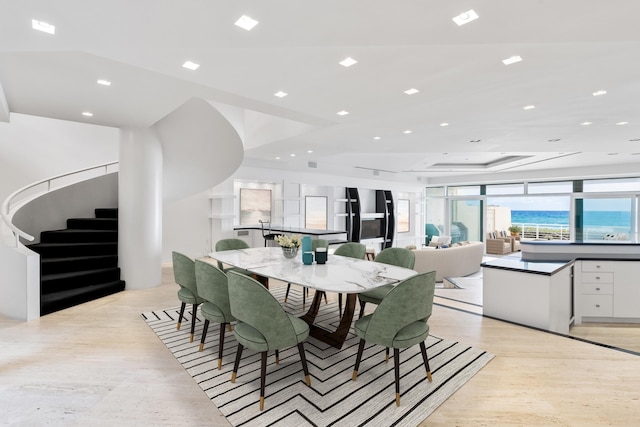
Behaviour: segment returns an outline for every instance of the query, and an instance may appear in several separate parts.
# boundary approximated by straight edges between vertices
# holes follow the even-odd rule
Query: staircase
[[[75,218],[67,219],[67,229],[41,232],[40,243],[29,245],[30,249],[40,254],[41,262],[41,316],[124,290],[125,282],[121,280],[117,254],[118,250],[118,209],[95,209],[95,218]]]

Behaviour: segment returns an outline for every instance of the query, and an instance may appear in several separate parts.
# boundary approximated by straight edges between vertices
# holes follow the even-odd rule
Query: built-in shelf
[[[231,219],[235,218],[235,215],[233,214],[213,214],[209,215],[210,220],[211,219]]]
[[[361,213],[361,219],[369,219],[384,218],[386,214],[382,213]]]

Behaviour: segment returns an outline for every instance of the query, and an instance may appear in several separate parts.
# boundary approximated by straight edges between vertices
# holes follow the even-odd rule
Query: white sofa
[[[436,271],[436,282],[442,282],[444,277],[462,277],[477,272],[480,268],[482,262],[484,250],[484,246],[482,242],[467,242],[469,243],[443,248],[427,247],[413,250],[415,257],[415,263],[414,270],[420,273],[432,271]]]

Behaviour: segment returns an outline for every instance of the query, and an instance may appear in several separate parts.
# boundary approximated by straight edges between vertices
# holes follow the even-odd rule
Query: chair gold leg
[[[358,373],[355,369],[353,372],[352,379],[354,381],[356,381]]]
[[[236,372],[232,372],[231,381],[233,383],[235,383],[236,379]]]
[[[194,334],[190,334],[190,342],[193,342],[194,336]]]
[[[180,330],[181,324],[181,323],[180,321],[177,325],[177,330]]]
[[[222,362],[222,360],[220,359],[218,359],[218,370],[221,370]]]
[[[432,376],[430,371],[427,371],[426,375],[429,382],[432,382]]]
[[[200,343],[199,350],[201,352],[202,352],[204,347],[204,343]]]
[[[398,406],[399,408],[400,404],[400,394],[398,393],[396,393],[396,406]]]
[[[311,385],[310,376],[308,375],[305,376],[306,384],[306,385],[310,387]]]
[[[260,397],[260,411],[263,411],[264,407],[264,397]]]
[[[227,329],[230,333],[232,331],[232,327],[230,323],[228,324],[227,325]]]

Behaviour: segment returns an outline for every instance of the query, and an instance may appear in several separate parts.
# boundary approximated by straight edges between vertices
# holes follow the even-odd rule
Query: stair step
[[[71,218],[67,220],[67,229],[80,229],[103,230],[117,230],[118,226],[118,218]]]
[[[28,246],[30,249],[40,254],[42,258],[52,258],[73,257],[82,256],[105,255],[117,255],[117,242],[105,242],[101,243],[40,243]]]
[[[109,282],[86,287],[66,290],[48,294],[41,295],[41,315],[44,315],[80,304],[118,292],[123,291],[125,287],[125,282],[121,280]]]
[[[40,238],[41,243],[88,243],[111,242],[117,242],[118,238],[118,234],[117,230],[89,230],[83,229],[79,230],[75,229],[67,229],[63,230],[41,231]]]
[[[118,209],[116,208],[99,208],[94,210],[96,218],[113,218],[117,219],[118,217]]]
[[[71,289],[96,285],[101,283],[112,282],[120,279],[120,268],[113,268],[101,269],[64,273],[41,275],[41,295]]]
[[[102,255],[98,256],[84,256],[60,258],[41,258],[41,275],[67,273],[76,271],[102,269],[105,268],[114,268],[118,266],[118,255]]]

